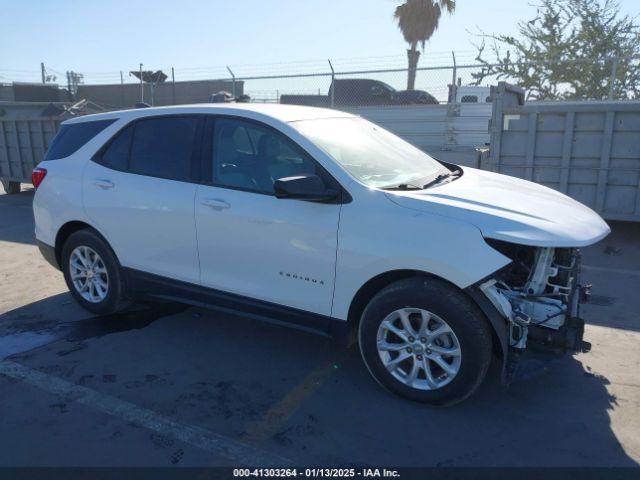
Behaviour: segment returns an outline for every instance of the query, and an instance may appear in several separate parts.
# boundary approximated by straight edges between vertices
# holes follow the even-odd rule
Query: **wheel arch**
[[[376,275],[365,282],[357,291],[350,303],[347,316],[347,340],[349,344],[356,342],[357,330],[364,310],[374,296],[383,289],[394,282],[408,278],[424,276],[436,278],[441,278],[434,275],[420,270],[406,269],[398,269],[384,272]]]
[[[56,260],[61,267],[62,263],[62,250],[67,239],[74,233],[81,230],[91,230],[103,240],[111,250],[118,262],[120,262],[113,248],[110,243],[102,233],[95,227],[83,221],[74,220],[67,222],[60,227],[56,235],[54,248]]]
[[[394,282],[408,278],[417,277],[427,277],[439,279],[461,292],[479,309],[485,320],[491,326],[492,338],[494,347],[501,346],[498,352],[504,360],[506,352],[505,346],[505,330],[498,321],[498,315],[491,315],[489,301],[483,302],[475,290],[463,289],[437,275],[425,271],[408,269],[401,269],[389,271],[379,274],[365,282],[358,290],[350,303],[347,320],[347,341],[349,345],[356,342],[358,326],[365,308],[377,293]]]

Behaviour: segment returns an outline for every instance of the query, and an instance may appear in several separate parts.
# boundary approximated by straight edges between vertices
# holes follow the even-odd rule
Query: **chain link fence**
[[[501,80],[526,87],[528,100],[634,100],[640,97],[640,57],[635,58],[605,58],[593,60],[567,60],[537,64],[522,62],[502,63],[478,62],[421,66],[412,72],[404,66],[400,67],[360,70],[341,70],[332,67],[331,62],[324,71],[279,75],[234,75],[233,80],[242,83],[244,93],[250,96],[251,101],[277,103],[302,103],[335,106],[350,104],[366,105],[378,104],[448,103],[456,101],[478,102],[487,101],[481,94]],[[415,74],[415,90],[429,95],[392,95],[406,90],[408,76]],[[562,71],[573,80],[563,79]],[[456,92],[467,92],[456,96]],[[290,98],[296,96],[308,98]]]
[[[566,60],[536,64],[521,62],[501,63],[496,59],[489,61],[479,60],[473,51],[460,54],[424,54],[417,69],[411,72],[406,65],[406,57],[402,56],[283,63],[279,64],[215,67],[169,68],[150,68],[143,66],[131,71],[107,72],[65,72],[42,65],[42,83],[53,86],[58,81],[61,90],[70,91],[73,100],[87,99],[108,108],[129,107],[138,102],[160,105],[209,102],[213,94],[224,91],[235,97],[246,95],[245,101],[264,103],[289,103],[333,107],[356,105],[402,105],[448,103],[455,102],[478,103],[487,102],[489,86],[501,80],[526,87],[528,99],[577,99],[582,100],[637,99],[640,92],[640,58],[604,58],[592,60]],[[35,77],[35,72],[0,70],[0,100],[17,100],[2,92]],[[141,83],[135,75],[140,70],[163,71],[162,82],[157,84]],[[408,78],[415,75],[414,90],[407,91]],[[60,78],[68,80],[66,86]],[[12,79],[18,83],[8,83]]]

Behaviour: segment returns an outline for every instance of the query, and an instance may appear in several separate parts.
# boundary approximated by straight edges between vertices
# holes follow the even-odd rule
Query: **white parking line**
[[[167,417],[158,414],[152,411],[119,399],[41,372],[24,366],[14,362],[5,360],[0,362],[0,374],[19,380],[53,394],[66,396],[66,398],[128,422],[131,422],[209,452],[223,456],[239,466],[287,466],[293,464],[290,460],[261,450],[254,447],[197,427],[181,424]]]

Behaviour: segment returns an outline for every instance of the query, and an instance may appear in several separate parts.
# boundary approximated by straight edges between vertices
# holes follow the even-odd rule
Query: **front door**
[[[195,205],[201,272],[201,283],[205,286],[230,293],[326,316],[330,315],[333,292],[340,205],[279,198],[274,197],[273,181],[279,178],[308,173],[327,175],[312,158],[280,132],[256,122],[223,117],[215,119],[207,131],[212,141],[211,156],[204,155],[204,162],[210,162],[211,179],[211,184],[198,186]]]

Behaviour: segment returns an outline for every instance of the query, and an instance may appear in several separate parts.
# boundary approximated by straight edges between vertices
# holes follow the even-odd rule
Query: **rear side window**
[[[99,158],[99,163],[109,168],[142,175],[182,181],[187,181],[191,179],[191,167],[194,154],[196,136],[199,126],[200,118],[190,116],[172,116],[144,119],[136,121],[119,132],[107,146]]]
[[[131,148],[129,167],[130,172],[145,175],[180,180],[188,180],[190,176],[191,162],[198,119],[193,117],[166,117],[137,121],[135,126]]]
[[[101,156],[102,161],[101,163],[106,166],[118,170],[126,170],[128,167],[128,163],[131,141],[133,134],[133,126],[128,126],[115,137]]]
[[[62,125],[58,133],[52,142],[48,150],[44,160],[53,160],[65,158],[73,154],[108,126],[117,120],[115,119],[92,121],[66,125]]]

